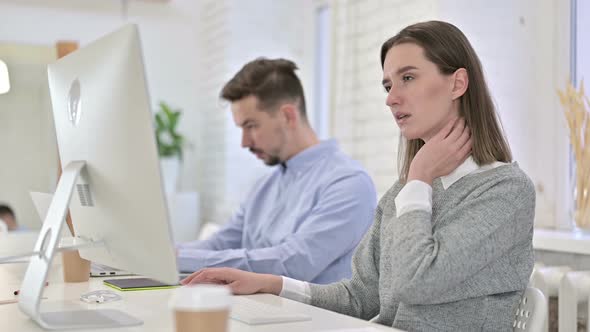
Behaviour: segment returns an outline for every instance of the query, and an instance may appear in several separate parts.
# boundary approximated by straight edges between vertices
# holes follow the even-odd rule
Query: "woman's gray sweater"
[[[397,182],[382,198],[377,209],[374,223],[356,250],[353,260],[353,274],[351,279],[328,285],[311,285],[311,304],[348,315],[368,319],[378,315],[378,323],[410,331],[511,331],[517,303],[527,285],[533,266],[532,236],[535,205],[535,191],[532,182],[515,162],[483,172],[465,176],[444,190],[439,178],[433,182],[432,213],[414,210],[396,218],[395,198],[404,185]]]

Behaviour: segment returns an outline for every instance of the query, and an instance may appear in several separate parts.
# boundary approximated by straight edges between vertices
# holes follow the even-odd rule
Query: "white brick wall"
[[[567,187],[567,139],[562,111],[555,90],[564,84],[568,76],[569,61],[558,53],[569,49],[568,35],[562,29],[568,27],[566,9],[568,1],[550,0],[525,0],[521,1],[499,0],[492,3],[484,0],[471,1],[469,6],[465,6],[465,0],[439,0],[440,17],[458,26],[471,41],[483,64],[488,83],[513,152],[513,157],[532,179],[537,188],[536,225],[557,225],[566,228],[568,221],[566,202],[571,197]]]
[[[358,1],[338,1],[333,6],[335,20],[334,24],[335,52],[333,60],[333,107],[331,117],[331,134],[340,141],[342,148],[365,166],[375,182],[379,197],[397,180],[397,159],[399,132],[390,112],[385,105],[385,94],[381,85],[382,74],[380,62],[380,48],[383,42],[408,24],[433,18],[436,10],[434,0],[410,1],[368,0]]]
[[[570,198],[567,183],[567,137],[560,105],[555,97],[555,89],[565,82],[569,65],[569,1],[555,0],[418,0],[414,1],[400,0],[206,0],[200,1],[176,0],[166,4],[130,3],[129,20],[140,23],[150,89],[154,104],[161,99],[185,110],[180,128],[195,145],[195,150],[187,151],[180,189],[200,191],[203,219],[222,222],[230,215],[255,180],[268,169],[239,146],[239,132],[234,126],[229,113],[218,104],[219,89],[244,63],[258,56],[283,56],[295,60],[300,66],[309,108],[313,103],[312,77],[313,61],[313,11],[318,3],[331,4],[333,8],[332,104],[330,133],[341,142],[343,149],[365,165],[374,179],[380,195],[396,180],[398,131],[384,103],[385,96],[380,85],[379,47],[383,41],[410,23],[436,18],[448,20],[459,26],[472,41],[484,64],[492,90],[517,159],[538,185],[538,216],[545,216],[544,223],[567,224],[567,202]],[[122,24],[118,2],[69,5],[60,0],[51,6],[23,5],[13,0],[0,4],[0,17],[5,24],[0,32],[0,39],[36,44],[62,39],[78,40],[83,45]],[[84,28],[71,30],[72,20]],[[27,24],[36,19],[40,25]]]
[[[203,221],[225,222],[233,213],[257,179],[270,170],[248,152],[240,147],[241,141],[241,132],[234,124],[227,104],[219,101],[219,93],[222,87],[245,63],[261,56],[272,58],[279,57],[289,58],[300,64],[303,63],[303,47],[304,43],[302,33],[304,21],[302,20],[304,4],[297,0],[280,1],[264,0],[241,1],[237,0],[203,1],[200,10],[201,26],[198,33],[201,53],[197,56],[200,62],[201,71],[198,76],[201,83],[198,89],[200,103],[199,110],[199,128],[201,139],[197,149],[199,156],[198,184],[201,200],[201,217]],[[306,76],[303,67],[299,75]]]
[[[195,69],[196,37],[195,0],[176,0],[164,3],[153,3],[130,1],[128,11],[128,19],[124,19],[121,14],[121,1],[71,1],[67,0],[43,1],[15,1],[0,1],[0,42],[49,47],[59,40],[71,40],[78,41],[81,47],[128,22],[134,22],[139,26],[149,90],[153,108],[160,99],[184,110],[179,130],[186,134],[190,141],[197,141],[194,126],[194,111],[198,106],[195,96]],[[55,175],[43,180],[31,176],[28,167],[19,167],[10,175],[16,186],[12,187],[1,178],[0,201],[7,201],[14,205],[22,223],[32,229],[39,228],[41,224],[28,195],[29,190],[51,191],[55,189]],[[186,151],[180,187],[184,190],[196,190],[195,151]],[[33,127],[14,126],[0,132],[0,140],[5,139],[14,130],[25,132]],[[11,114],[17,117],[18,109],[29,106],[9,107],[3,103],[0,113],[15,111]],[[32,131],[28,135],[30,140],[49,140],[44,136],[39,136],[40,131]],[[53,127],[53,121],[49,112],[46,119],[36,118],[42,125]],[[48,103],[47,96],[39,98],[32,92],[24,90],[32,101],[44,99]],[[47,75],[31,84],[44,85],[47,90]],[[18,158],[13,158],[13,163],[26,162],[21,156],[26,150],[21,150]],[[12,193],[18,193],[20,199],[14,203],[12,199]],[[56,153],[57,149],[45,149],[44,154]],[[11,155],[10,151],[2,149],[5,155]],[[38,167],[46,167],[42,162]],[[26,140],[18,143],[27,144]]]
[[[200,195],[200,215],[203,220],[208,220],[209,216],[217,214],[220,205],[215,203],[224,200],[225,176],[225,140],[224,129],[228,114],[219,109],[218,96],[219,87],[223,85],[227,68],[227,49],[230,42],[228,15],[228,1],[222,0],[203,1],[198,11],[200,24],[197,34],[200,53],[195,55],[200,71],[196,74],[199,78],[196,93],[200,102],[197,110],[198,116],[198,122],[197,126],[200,138],[196,147],[198,158],[197,178]]]
[[[382,74],[379,61],[379,48],[384,41],[409,24],[432,19],[444,19],[459,26],[472,42],[481,59],[516,159],[538,186],[538,216],[542,224],[552,224],[566,219],[563,201],[567,201],[567,185],[565,177],[567,144],[561,111],[554,90],[566,79],[568,37],[564,25],[567,9],[560,0],[521,1],[499,0],[492,4],[488,1],[442,0],[396,1],[390,0],[324,0],[311,3],[331,5],[333,22],[332,88],[330,122],[330,134],[340,142],[342,148],[365,166],[374,180],[380,197],[397,180],[397,153],[399,132],[385,103],[385,95],[380,84]],[[316,7],[307,1],[249,1],[226,0],[203,2],[202,54],[199,59],[205,63],[200,78],[203,86],[200,92],[201,136],[199,170],[199,190],[202,194],[203,218],[222,222],[230,215],[252,184],[267,169],[239,147],[239,132],[234,126],[229,113],[218,106],[217,95],[222,85],[246,62],[259,55],[289,57],[302,65],[301,73],[308,98],[308,108],[313,104],[309,69],[314,67],[309,56],[313,49],[307,36],[314,33],[306,23]],[[281,34],[270,32],[281,29]]]
[[[482,61],[489,85],[496,103],[516,160],[534,181],[538,189],[537,223],[544,225],[567,225],[567,209],[562,202],[567,201],[567,145],[562,113],[555,94],[556,87],[562,85],[567,76],[567,63],[557,50],[568,49],[567,36],[563,31],[565,5],[558,0],[526,1],[498,0],[492,4],[485,0],[470,1],[460,0],[430,0],[412,1],[360,0],[360,1],[335,1],[335,57],[333,109],[331,116],[333,135],[341,141],[344,149],[367,167],[377,186],[379,196],[397,179],[397,149],[399,132],[384,104],[385,95],[380,86],[381,71],[379,61],[379,48],[382,42],[408,24],[431,19],[442,19],[457,25],[470,39]]]

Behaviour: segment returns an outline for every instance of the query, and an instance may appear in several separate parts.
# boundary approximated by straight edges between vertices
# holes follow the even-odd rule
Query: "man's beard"
[[[262,153],[267,155],[268,157],[268,159],[263,159],[263,162],[268,166],[274,166],[279,164],[282,162],[280,158],[278,156],[274,155],[267,154],[260,150],[252,148],[248,149],[254,154],[258,153]]]

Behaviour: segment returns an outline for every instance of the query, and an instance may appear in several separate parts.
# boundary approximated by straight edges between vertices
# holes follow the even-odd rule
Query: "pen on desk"
[[[20,292],[20,290],[15,290],[13,293],[15,296],[19,294]],[[48,286],[48,282],[45,282],[45,286]]]
[[[7,300],[0,300],[0,305],[16,303],[18,303],[18,299],[11,299]],[[47,299],[47,297],[42,297],[42,299]]]

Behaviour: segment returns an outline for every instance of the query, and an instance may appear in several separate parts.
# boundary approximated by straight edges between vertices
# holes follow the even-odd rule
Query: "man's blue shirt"
[[[191,272],[206,267],[232,267],[259,273],[269,273],[317,283],[331,283],[351,276],[351,260],[353,252],[372,222],[376,205],[376,193],[372,180],[360,164],[341,152],[335,140],[328,140],[315,145],[294,156],[256,184],[248,197],[242,204],[236,214],[217,232],[210,239],[178,244],[178,264],[181,272]]]

